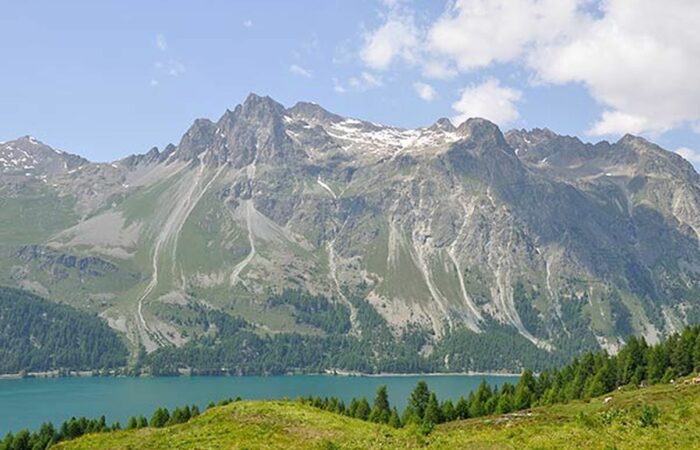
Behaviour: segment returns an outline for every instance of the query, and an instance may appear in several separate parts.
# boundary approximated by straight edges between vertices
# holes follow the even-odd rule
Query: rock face
[[[514,130],[503,134],[496,125],[477,117],[455,127],[445,118],[421,129],[400,129],[337,116],[312,103],[299,103],[289,109],[271,99],[250,94],[246,101],[214,122],[198,118],[177,144],[109,164],[94,164],[26,138],[0,145],[0,199],[6,206],[0,220],[26,225],[1,229],[0,244],[5,256],[0,281],[32,288],[84,308],[96,308],[133,341],[150,351],[161,345],[186,342],[189,333],[177,305],[197,303],[246,317],[267,331],[289,330],[289,317],[265,304],[270,292],[291,288],[326,296],[355,310],[349,297],[361,295],[399,332],[417,326],[430,331],[435,340],[462,326],[483,334],[500,324],[515,328],[521,335],[545,349],[563,348],[567,339],[590,339],[611,351],[631,332],[653,340],[700,318],[700,177],[686,160],[643,139],[629,135],[614,143],[589,144],[545,130]],[[60,278],[45,271],[46,257],[27,256],[38,247],[43,255],[67,255],[96,269],[79,271],[79,281],[64,269]],[[50,219],[41,212],[46,199],[51,199]],[[52,264],[68,262],[53,256]]]

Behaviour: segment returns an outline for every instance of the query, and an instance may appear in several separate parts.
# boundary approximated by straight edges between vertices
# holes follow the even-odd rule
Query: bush
[[[660,411],[658,407],[654,405],[650,406],[646,404],[642,406],[639,417],[640,425],[642,427],[658,427],[658,418],[660,415]]]

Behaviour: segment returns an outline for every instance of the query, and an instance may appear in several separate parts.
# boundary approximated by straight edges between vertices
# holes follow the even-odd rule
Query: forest
[[[630,338],[617,355],[609,355],[604,352],[588,353],[560,368],[542,371],[538,376],[530,370],[524,370],[515,386],[507,382],[495,388],[483,381],[476,390],[454,402],[449,399],[440,401],[425,381],[419,381],[408,399],[406,409],[401,413],[391,406],[386,386],[380,386],[371,404],[366,398],[353,399],[346,405],[343,400],[335,397],[315,397],[299,398],[293,401],[362,420],[387,424],[393,427],[415,427],[420,434],[430,434],[435,425],[457,420],[522,411],[537,406],[544,406],[601,396],[619,389],[634,389],[660,383],[671,383],[700,370],[700,326],[686,328],[682,333],[673,335],[658,344],[650,345],[642,338]],[[35,432],[23,430],[14,434],[8,433],[0,443],[0,450],[43,450],[60,441],[72,439],[88,433],[100,433],[123,429],[160,428],[184,423],[201,414],[197,406],[182,406],[171,411],[162,407],[155,410],[150,419],[143,416],[132,416],[124,427],[118,423],[108,425],[103,416],[99,419],[72,418],[57,428],[48,422]],[[637,418],[640,427],[655,427],[659,414],[658,409],[653,406],[643,405]],[[242,399],[224,399],[217,404],[209,403],[208,409]]]
[[[53,303],[22,290],[0,287],[0,373],[18,373],[24,371],[43,371],[67,369],[74,370],[88,370],[111,369],[125,366],[127,362],[128,350],[121,338],[101,319],[95,315],[79,311],[69,306]]]

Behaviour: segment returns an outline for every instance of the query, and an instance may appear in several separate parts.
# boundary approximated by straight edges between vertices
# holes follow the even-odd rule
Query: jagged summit
[[[441,117],[429,128],[436,130],[443,130],[448,132],[452,132],[456,131],[456,127],[454,125],[451,120],[445,117]]]
[[[0,144],[0,173],[5,175],[34,176],[46,176],[50,174],[64,173],[77,167],[89,163],[86,159],[50,147],[32,136],[27,135],[14,140]]]
[[[591,144],[544,129],[512,130],[504,134],[490,121],[474,117],[456,127],[444,117],[425,127],[404,129],[336,115],[313,103],[301,102],[288,108],[266,96],[253,95],[215,120],[197,118],[177,143],[101,165],[52,149],[29,136],[0,145],[0,223],[10,224],[0,234],[0,247],[8,261],[0,270],[5,284],[29,287],[45,295],[103,315],[135,344],[151,350],[169,344],[178,346],[205,332],[191,315],[212,308],[231,315],[240,315],[259,326],[258,332],[325,333],[317,324],[299,322],[292,306],[269,303],[270,293],[293,289],[324,296],[349,311],[349,333],[358,333],[357,297],[368,303],[396,334],[415,329],[426,331],[426,347],[452,330],[466,329],[479,333],[506,333],[546,350],[601,346],[613,350],[623,337],[635,331],[652,341],[700,312],[700,246],[700,182],[698,174],[681,158],[643,139],[627,136],[614,143]],[[86,260],[82,269],[69,263]]]
[[[289,115],[294,118],[298,118],[314,122],[339,122],[344,120],[344,118],[328,111],[316,103],[306,102],[299,102],[287,110]]]

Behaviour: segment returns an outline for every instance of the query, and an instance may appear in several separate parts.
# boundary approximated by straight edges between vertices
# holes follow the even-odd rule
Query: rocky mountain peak
[[[451,121],[451,120],[445,117],[441,117],[428,129],[435,131],[452,132],[456,131],[456,128]]]
[[[294,118],[303,120],[314,123],[328,123],[339,122],[343,120],[343,117],[328,111],[316,103],[306,102],[298,102],[293,107],[288,109],[286,112]]]
[[[240,111],[241,116],[254,120],[268,121],[271,118],[280,118],[285,112],[285,107],[268,96],[260,96],[251,92],[241,106]]]
[[[192,160],[205,151],[212,145],[214,137],[214,133],[216,126],[213,122],[208,119],[199,118],[195,120],[193,124],[183,136],[177,147],[177,159],[187,161]]]
[[[485,145],[501,147],[509,147],[499,127],[494,123],[482,118],[470,118],[458,126],[456,131],[463,139],[473,141],[474,144],[481,145]]]
[[[35,175],[39,176],[65,172],[82,165],[89,164],[88,160],[79,156],[70,154],[50,147],[34,137],[27,135],[11,141],[0,143],[0,173],[10,175]]]

